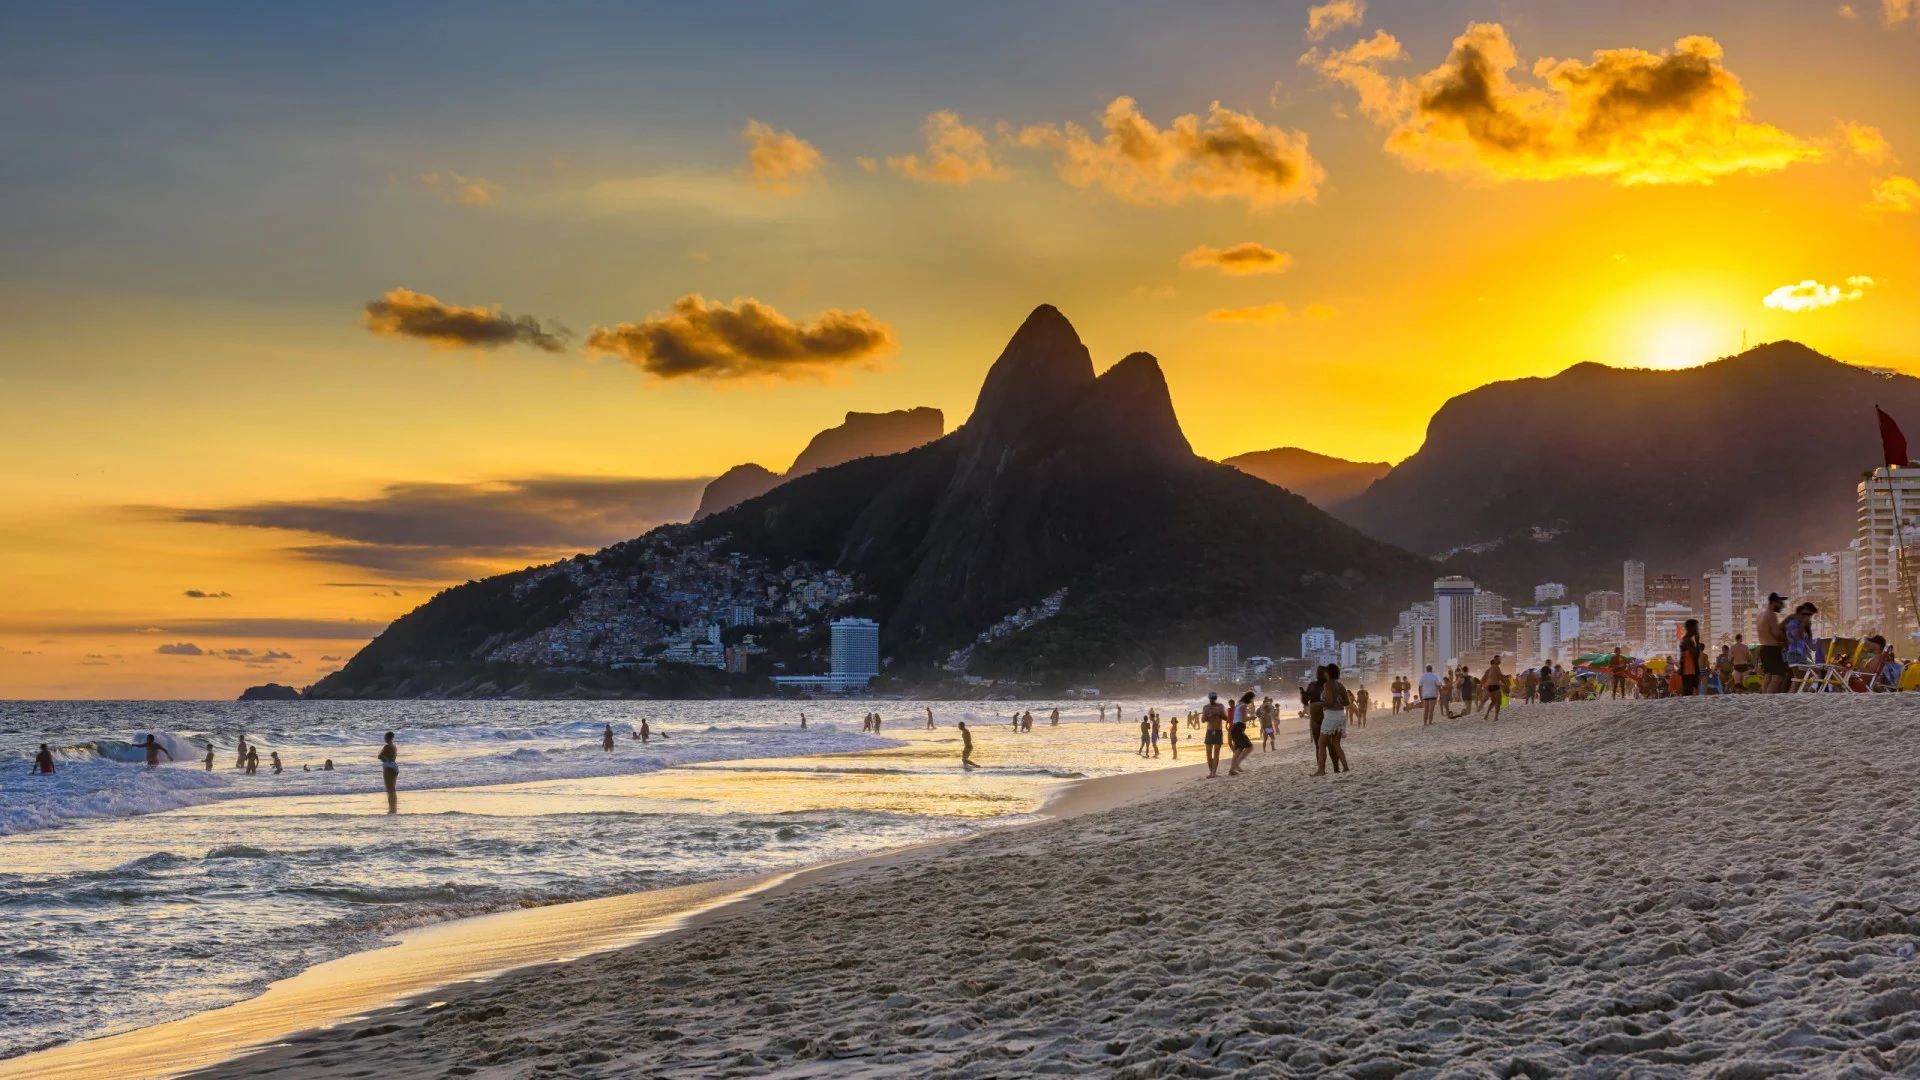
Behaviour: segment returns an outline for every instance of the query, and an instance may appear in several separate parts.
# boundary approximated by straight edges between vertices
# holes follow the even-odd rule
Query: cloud
[[[1440,67],[1412,79],[1386,76],[1379,68],[1403,55],[1398,41],[1383,31],[1348,50],[1310,51],[1300,59],[1329,79],[1355,89],[1363,113],[1390,130],[1385,147],[1411,168],[1494,181],[1601,177],[1620,183],[1708,183],[1727,175],[1778,171],[1794,163],[1819,161],[1828,153],[1816,142],[1751,119],[1744,84],[1722,64],[1721,45],[1698,35],[1677,40],[1672,51],[1657,54],[1632,48],[1595,51],[1591,61],[1542,59],[1531,70],[1541,85],[1516,83],[1510,75],[1520,62],[1502,25],[1472,22]]]
[[[1920,181],[1904,176],[1892,176],[1876,181],[1872,189],[1872,201],[1864,205],[1868,211],[1878,213],[1911,213],[1920,212]]]
[[[1289,320],[1292,316],[1286,305],[1280,301],[1238,308],[1226,308],[1210,311],[1204,316],[1207,321],[1227,323],[1241,323],[1267,325]]]
[[[490,204],[504,189],[500,185],[483,178],[465,176],[452,172],[433,172],[422,174],[418,178],[419,182],[443,201],[452,204],[475,206]]]
[[[344,657],[336,655],[323,655],[318,659],[322,662],[342,662]]]
[[[1920,19],[1920,0],[1882,0],[1882,19],[1889,28],[1910,20]]]
[[[1124,201],[1138,205],[1177,204],[1191,197],[1244,200],[1252,210],[1263,211],[1284,203],[1313,200],[1326,172],[1308,151],[1308,135],[1263,124],[1256,118],[1213,102],[1204,121],[1195,113],[1178,117],[1164,130],[1142,116],[1133,97],[1117,97],[1104,111],[1099,139],[1078,125],[1037,125],[1024,128],[1017,137],[1022,145],[1056,152],[1060,177],[1078,188],[1098,186]]]
[[[1311,7],[1308,14],[1309,25],[1306,34],[1309,41],[1320,41],[1336,30],[1349,26],[1356,27],[1362,25],[1367,9],[1366,0],[1331,0],[1331,2]]]
[[[1211,268],[1226,274],[1236,276],[1285,272],[1292,264],[1292,258],[1289,254],[1272,249],[1256,242],[1249,241],[1224,249],[1217,249],[1207,245],[1200,245],[1182,255],[1179,264],[1190,269]]]
[[[231,594],[225,591],[215,592],[208,592],[196,589],[189,589],[184,591],[183,595],[188,598],[201,599],[213,599],[230,598]]]
[[[740,137],[748,144],[748,172],[752,183],[763,191],[783,195],[795,194],[818,180],[825,159],[814,145],[788,131],[777,129],[750,118]]]
[[[376,571],[388,576],[426,581],[459,580],[492,572],[507,564],[528,565],[630,539],[662,524],[690,520],[708,480],[594,476],[544,476],[479,483],[400,483],[387,486],[373,497],[260,502],[213,508],[135,507],[134,512],[172,522],[273,530],[315,539],[287,549],[293,556],[312,561]],[[337,582],[340,587],[389,588],[385,583]],[[297,635],[260,632],[260,637]]]
[[[926,148],[925,157],[914,153],[886,157],[886,164],[908,178],[926,182],[963,186],[978,180],[1005,180],[1012,172],[998,160],[986,136],[977,128],[965,124],[956,112],[942,110],[929,114],[922,127]]]
[[[192,656],[200,656],[207,655],[207,652],[195,644],[187,642],[177,642],[158,646],[154,651],[158,654],[165,655]]]
[[[421,339],[441,348],[494,348],[514,344],[525,344],[550,353],[562,353],[569,331],[550,320],[545,330],[532,316],[511,316],[494,307],[448,305],[435,297],[403,288],[394,288],[382,298],[366,303],[362,318],[368,330],[378,335]]]
[[[1858,11],[1850,4],[1841,4],[1836,9],[1836,14],[1845,19],[1858,19]]]
[[[1851,157],[1869,164],[1880,165],[1892,160],[1894,155],[1890,144],[1878,127],[1850,121],[1840,121],[1839,127],[1842,146]]]
[[[795,321],[756,299],[738,298],[729,304],[692,294],[675,301],[667,313],[657,313],[642,321],[595,328],[587,341],[588,352],[618,357],[639,370],[661,379],[687,378],[725,380],[764,377],[787,379],[819,378],[843,367],[871,362],[898,348],[894,330],[862,310],[848,312],[832,308],[811,321]]]
[[[1862,299],[1865,291],[1876,283],[1869,276],[1854,276],[1845,279],[1844,285],[1828,286],[1811,279],[1792,285],[1781,286],[1767,295],[1762,301],[1767,308],[1789,312],[1807,312]]]

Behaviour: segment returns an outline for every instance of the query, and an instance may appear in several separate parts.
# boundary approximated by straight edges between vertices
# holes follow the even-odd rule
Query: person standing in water
[[[397,814],[397,779],[398,773],[397,748],[394,742],[395,734],[389,730],[385,735],[384,743],[377,756],[382,768],[383,780],[389,808],[389,815]]]
[[[1060,710],[1056,707],[1052,709],[1050,716],[1050,726],[1058,726],[1060,721]]]
[[[259,758],[257,750],[257,746],[249,745],[245,765],[245,771],[247,775],[256,775],[259,762]]]
[[[235,769],[245,769],[248,746],[243,731],[237,737]]]
[[[640,724],[638,733],[640,740],[644,745],[650,742],[651,732],[649,722],[643,717]],[[804,714],[802,714],[802,728],[805,728]]]
[[[614,748],[615,735],[609,721],[604,727],[602,743],[604,752],[612,752]]]
[[[805,712],[801,712],[800,715],[799,725],[802,730],[807,729],[807,721]]]
[[[1181,724],[1179,718],[1175,718],[1168,723],[1167,730],[1171,758],[1178,761],[1178,746]]]
[[[165,753],[169,761],[175,760],[170,751],[158,742],[154,734],[150,732],[146,734],[144,743],[146,764],[149,768],[157,767],[159,763],[159,754]]]
[[[55,764],[48,743],[41,743],[30,774],[37,775],[53,775],[55,771]]]
[[[963,720],[956,724],[962,740],[961,762],[964,769],[971,769],[979,767],[971,759],[973,748],[973,741],[971,733]]]
[[[283,766],[277,751],[270,752],[271,766],[271,774],[276,775],[282,774]]]
[[[214,768],[215,756],[215,749],[212,741],[210,738],[207,743],[207,751],[204,760],[205,771],[211,772]]]
[[[1150,721],[1144,714],[1139,724],[1140,742],[1136,752],[1138,756],[1144,757],[1148,756],[1150,737]]]

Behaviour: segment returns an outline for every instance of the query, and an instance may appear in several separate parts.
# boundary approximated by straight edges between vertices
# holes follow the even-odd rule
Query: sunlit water
[[[0,1056],[154,1023],[255,995],[270,982],[332,957],[372,946],[397,929],[502,908],[567,901],[801,866],[1029,819],[1049,794],[1073,779],[1174,764],[1164,744],[1160,759],[1139,758],[1137,727],[1100,719],[1092,703],[805,702],[809,728],[797,727],[802,704],[783,702],[0,703],[0,985]],[[388,817],[375,754],[386,729],[399,733],[402,814]],[[261,748],[261,773],[250,777],[235,768],[234,741],[242,731]],[[179,759],[149,770],[136,742],[149,731]],[[975,728],[977,771],[961,771],[956,720]],[[39,742],[54,746],[59,770],[53,778],[27,774]],[[1035,732],[1017,736],[1005,719],[1014,707],[1035,712]],[[1128,702],[1134,721],[1147,706],[1178,714],[1191,702]],[[862,734],[860,717],[871,708],[888,718],[879,736]],[[644,745],[629,736],[644,716],[654,737]],[[287,772],[268,774],[268,752],[279,751]],[[1188,737],[1181,758],[1199,760],[1199,740]],[[611,754],[600,743],[608,722],[618,735]],[[200,763],[210,740],[217,754],[211,773]],[[924,730],[930,704],[939,727]]]

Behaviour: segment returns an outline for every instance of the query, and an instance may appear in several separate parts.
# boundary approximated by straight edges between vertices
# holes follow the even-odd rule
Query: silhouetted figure
[[[153,733],[149,732],[145,738],[145,752],[146,764],[149,768],[156,767],[159,763],[159,755],[164,752],[170,761],[174,760],[174,756],[162,745],[158,743]]]
[[[397,814],[397,779],[398,773],[397,748],[394,742],[394,732],[389,731],[385,733],[384,743],[378,754],[378,760],[382,766],[383,780],[388,802],[390,815]]]
[[[47,743],[41,743],[30,774],[41,775],[52,775],[55,771],[54,759]]]

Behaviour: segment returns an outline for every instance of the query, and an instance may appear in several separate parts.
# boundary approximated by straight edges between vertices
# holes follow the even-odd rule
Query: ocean
[[[1136,756],[1140,713],[1184,714],[1191,701],[1127,701],[1128,726],[1088,702],[852,702],[0,702],[0,914],[0,1057],[153,1024],[241,1000],[316,963],[371,947],[401,929],[507,908],[557,903],[788,869],[1029,820],[1049,795],[1075,779],[1174,764]],[[388,817],[375,755],[387,729],[400,747],[401,815]],[[959,770],[957,720],[975,729],[977,771]],[[235,769],[235,742],[242,733],[261,750],[259,775]],[[139,744],[149,732],[175,759],[149,770]],[[40,742],[55,749],[55,776],[28,774]],[[1006,719],[1015,708],[1034,712],[1035,732],[1017,736]],[[872,709],[887,718],[878,736],[861,732],[861,716]],[[644,717],[654,736],[645,745],[630,736]],[[1184,762],[1200,760],[1198,739],[1185,738]],[[287,771],[271,776],[268,754],[277,750]],[[614,752],[601,749],[606,724],[617,733]],[[216,752],[212,771],[201,765],[209,742]],[[929,706],[939,726],[924,730]]]

